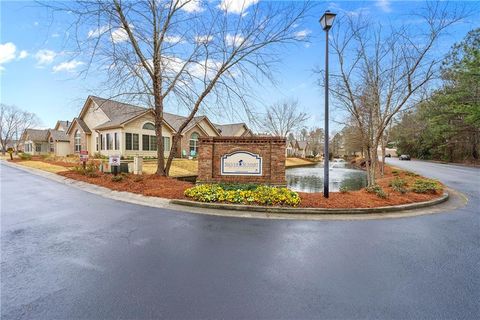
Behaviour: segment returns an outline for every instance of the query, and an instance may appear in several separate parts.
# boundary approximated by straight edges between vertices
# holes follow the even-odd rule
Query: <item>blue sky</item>
[[[1,84],[0,99],[2,103],[12,104],[35,113],[40,117],[43,127],[53,127],[56,121],[71,119],[77,115],[88,94],[99,94],[98,81],[93,75],[86,78],[76,76],[76,71],[82,67],[82,61],[73,62],[63,41],[65,34],[65,23],[58,19],[53,24],[48,12],[34,3],[25,1],[2,1],[0,3],[1,16],[0,37],[0,70]],[[327,8],[341,15],[362,13],[385,25],[401,23],[412,18],[405,16],[424,4],[419,1],[383,1],[332,1],[318,2],[311,16],[301,28],[311,36],[311,43],[286,47],[283,51],[281,62],[275,68],[276,86],[268,84],[257,93],[258,100],[253,102],[251,108],[262,111],[266,106],[280,99],[297,99],[301,108],[311,115],[308,127],[323,127],[323,90],[316,85],[318,76],[314,74],[313,69],[324,64],[324,34],[318,23],[318,19]],[[476,12],[451,28],[449,34],[442,38],[434,53],[440,56],[444,55],[453,43],[461,40],[468,31],[480,25],[480,12],[477,1],[462,2],[468,8]],[[229,114],[211,116],[215,121],[222,122],[245,120]],[[175,106],[167,106],[167,111],[178,112]],[[340,119],[342,114],[334,114],[333,119]],[[332,130],[338,130],[339,126],[334,124]]]

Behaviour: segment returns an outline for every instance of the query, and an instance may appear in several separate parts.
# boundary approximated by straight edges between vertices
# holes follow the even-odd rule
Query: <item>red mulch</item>
[[[164,177],[153,175],[144,175],[140,176],[129,174],[123,176],[123,180],[118,182],[112,182],[112,174],[103,174],[99,172],[97,177],[90,177],[71,171],[57,173],[58,174],[72,179],[79,180],[93,184],[99,185],[117,191],[125,191],[134,193],[171,199],[185,199],[184,190],[192,186],[192,183],[178,180],[173,178]]]
[[[377,175],[377,182],[389,196],[387,199],[379,198],[375,193],[369,193],[363,189],[356,191],[350,191],[345,193],[335,192],[330,192],[328,199],[324,198],[322,193],[299,193],[301,200],[300,207],[336,208],[369,208],[404,204],[427,201],[439,197],[443,194],[443,190],[439,190],[434,194],[419,194],[410,191],[404,194],[394,191],[389,185],[390,181],[397,177],[404,179],[408,183],[407,188],[416,179],[424,177],[419,176],[408,176],[403,170],[397,169],[398,175],[394,177],[391,167],[386,166],[384,177],[380,177],[380,174]]]
[[[410,185],[414,180],[423,177],[417,176],[410,176],[401,170],[396,170],[400,173],[395,176],[392,173],[392,168],[386,166],[385,170],[385,174],[383,178],[378,175],[377,182],[390,196],[386,199],[382,199],[373,193],[369,193],[364,190],[354,191],[350,191],[345,193],[335,192],[331,192],[329,198],[325,199],[322,193],[299,193],[301,200],[300,207],[311,208],[366,208],[404,204],[426,201],[439,197],[444,193],[441,189],[434,194],[419,194],[412,192],[408,192],[404,194],[395,191],[387,185],[396,177],[399,177],[406,180]],[[131,174],[125,175],[122,181],[116,182],[112,182],[112,174],[103,174],[99,172],[97,177],[90,177],[71,171],[57,173],[63,176],[93,184],[99,185],[114,190],[131,192],[148,196],[153,196],[171,199],[186,199],[183,192],[194,184],[172,178],[149,175],[136,176]],[[47,163],[63,166],[67,168],[79,165],[74,163],[55,161],[40,160]],[[15,159],[11,162],[21,162],[21,159]]]

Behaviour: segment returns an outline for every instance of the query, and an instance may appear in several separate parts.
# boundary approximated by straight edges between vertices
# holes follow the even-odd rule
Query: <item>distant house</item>
[[[297,139],[296,144],[296,156],[301,158],[305,158],[308,154],[307,150],[308,146],[308,142],[306,141],[298,141]]]
[[[66,132],[71,122],[67,121],[58,121],[54,129],[49,129],[47,136],[47,141],[49,145],[49,153],[53,154],[56,156],[65,156],[71,153],[70,142],[70,138]]]
[[[296,149],[297,151],[296,144],[296,140],[288,140],[286,144],[286,156],[289,157],[294,157],[296,154]]]
[[[35,129],[26,129],[22,136],[22,140],[24,141],[24,152],[33,155],[43,155],[49,153],[49,145],[47,141],[47,137],[49,130],[47,129],[43,130]]]

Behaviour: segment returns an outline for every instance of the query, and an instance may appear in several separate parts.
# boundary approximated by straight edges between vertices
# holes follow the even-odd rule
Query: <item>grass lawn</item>
[[[301,166],[306,165],[310,165],[314,164],[314,162],[307,160],[299,158],[288,158],[287,157],[285,166],[288,168],[289,167]]]
[[[197,175],[198,171],[198,160],[178,159],[174,159],[170,171],[170,176],[175,177],[182,176],[186,176]],[[157,164],[156,161],[150,161],[148,162],[144,162],[143,167],[143,172],[146,174],[153,174],[156,172],[156,168]]]
[[[52,164],[40,161],[20,161],[22,162],[17,162],[17,164],[46,171],[49,172],[56,173],[69,170],[68,169],[68,168],[63,166],[57,165]]]

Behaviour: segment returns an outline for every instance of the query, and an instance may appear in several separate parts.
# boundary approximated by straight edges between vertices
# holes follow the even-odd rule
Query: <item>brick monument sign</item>
[[[199,141],[198,168],[198,174],[197,183],[258,183],[279,186],[286,186],[285,171],[285,157],[286,139],[278,137],[201,137]]]

